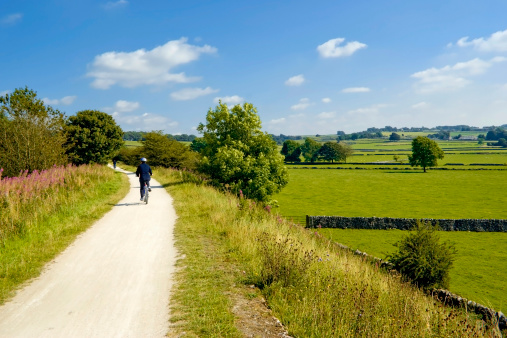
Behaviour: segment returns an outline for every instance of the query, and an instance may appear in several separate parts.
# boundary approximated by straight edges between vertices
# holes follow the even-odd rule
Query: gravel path
[[[171,278],[176,258],[176,251],[173,244],[173,228],[176,216],[170,195],[152,178],[152,190],[148,206],[139,201],[139,183],[134,174],[126,172],[130,180],[131,188],[126,197],[89,229],[77,238],[75,242],[46,267],[42,275],[18,292],[14,298],[0,308],[0,337],[164,337],[169,330],[169,295],[172,283]]]

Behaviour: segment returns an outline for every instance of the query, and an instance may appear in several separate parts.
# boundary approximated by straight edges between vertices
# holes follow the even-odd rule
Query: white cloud
[[[328,41],[318,46],[317,49],[320,55],[325,58],[345,57],[351,55],[360,49],[368,47],[367,45],[357,41],[349,42],[345,45],[340,47],[339,45],[346,40],[343,38],[336,38]]]
[[[304,98],[300,99],[299,103],[296,104],[292,106],[291,107],[292,110],[303,110],[307,108],[310,104],[310,102],[308,98]]]
[[[171,93],[170,96],[173,100],[182,101],[188,100],[192,100],[197,98],[203,96],[218,92],[219,91],[218,89],[214,89],[210,87],[205,87],[207,88],[185,88],[175,92]]]
[[[476,58],[466,62],[459,62],[452,66],[447,65],[447,66],[437,69],[438,68],[432,68],[412,74],[411,77],[417,79],[416,90],[421,93],[429,93],[443,91],[449,91],[458,90],[466,86],[471,82],[468,78],[472,76],[480,75],[486,72],[489,67],[494,63],[505,61],[503,57],[497,58],[486,61]]]
[[[411,106],[411,108],[416,109],[420,109],[424,108],[428,106],[428,103],[426,102],[421,102],[417,103]]]
[[[125,0],[119,0],[114,2],[112,1],[108,2],[102,6],[104,7],[104,8],[109,10],[110,9],[118,8],[121,7],[125,6],[129,4],[129,2]]]
[[[115,111],[112,115],[117,123],[121,126],[123,130],[136,130],[140,131],[165,130],[169,130],[178,126],[178,122],[172,120],[164,116],[156,114],[148,113],[138,114],[134,115],[130,114],[126,114]]]
[[[299,75],[294,76],[285,81],[285,85],[290,86],[298,86],[302,85],[305,81],[304,75],[303,74],[299,74]]]
[[[245,101],[244,98],[241,97],[237,95],[234,95],[232,96],[218,97],[214,98],[214,103],[218,103],[220,100],[222,103],[226,103],[228,105],[234,105],[243,103]]]
[[[367,107],[360,108],[348,111],[347,114],[350,115],[359,115],[370,116],[377,115],[383,107],[384,108],[388,106],[389,105],[383,104],[378,104]]]
[[[78,96],[66,96],[60,99],[54,99],[44,98],[42,99],[45,104],[50,105],[70,105],[74,102],[77,97]]]
[[[319,114],[318,113],[318,117],[322,119],[327,119],[335,117],[336,113],[337,112],[323,112]]]
[[[122,100],[118,100],[115,105],[114,109],[118,111],[119,112],[130,112],[138,109],[140,106],[139,102],[133,102]]]
[[[458,40],[456,44],[460,47],[467,47],[471,46],[477,50],[484,52],[503,52],[507,51],[507,30],[494,32],[490,37],[486,39],[482,37],[469,41],[469,37],[464,37]]]
[[[331,99],[326,97],[327,98],[323,98],[322,101],[324,103],[330,103],[331,101]]]
[[[188,44],[186,38],[180,38],[182,39],[170,41],[163,45],[150,50],[141,49],[131,52],[107,52],[97,56],[89,67],[88,77],[93,77],[92,87],[99,89],[108,89],[112,86],[117,84],[121,86],[130,88],[145,85],[161,85],[169,82],[184,83],[198,81],[199,77],[187,77],[184,72],[178,73],[170,73],[173,68],[196,60],[204,53],[210,54],[215,53],[217,49],[208,45],[198,46]]]
[[[273,119],[268,123],[273,124],[280,124],[285,122],[286,120],[286,118],[281,118],[277,119]]]
[[[341,91],[344,93],[359,93],[370,92],[370,88],[364,87],[353,87],[349,88],[346,88]]]
[[[23,16],[23,14],[21,13],[16,13],[8,15],[7,15],[1,18],[0,17],[0,22],[1,24],[10,25],[15,24],[22,20]]]

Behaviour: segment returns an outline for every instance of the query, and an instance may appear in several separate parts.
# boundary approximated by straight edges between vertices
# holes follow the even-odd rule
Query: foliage
[[[390,135],[389,140],[392,141],[399,141],[401,138],[402,137],[398,134],[394,132]]]
[[[80,165],[94,163],[105,164],[111,159],[116,156],[123,145],[123,131],[116,123],[111,115],[95,110],[85,110],[76,113],[76,115],[69,117],[66,128],[68,138],[67,143],[69,147],[67,152],[72,163]]]
[[[321,147],[318,152],[319,157],[324,160],[333,162],[336,161],[342,161],[346,162],[347,157],[351,155],[353,152],[352,148],[346,144],[342,142],[336,143],[338,142],[326,142]]]
[[[125,131],[127,132],[124,132],[123,140],[126,141],[143,141],[144,139],[144,134],[146,134],[146,132],[129,131]]]
[[[145,140],[141,152],[142,152],[142,156],[147,158],[149,164],[155,166],[180,168],[195,169],[197,165],[198,159],[197,154],[193,152],[186,146],[178,141],[169,138],[160,131],[154,131],[144,135]]]
[[[507,139],[507,130],[505,130],[502,128],[496,128],[487,132],[486,136],[486,140],[498,140],[501,138]]]
[[[496,146],[500,146],[504,148],[507,148],[507,140],[504,138],[500,138],[497,143]]]
[[[0,97],[0,166],[4,168],[3,176],[17,176],[21,171],[28,170],[28,172],[47,169],[54,165],[66,164],[65,147],[65,136],[63,132],[64,120],[64,114],[57,110],[45,105],[43,101],[37,98],[36,92],[26,87],[17,89],[11,94]]]
[[[419,136],[412,141],[412,155],[409,155],[408,158],[411,166],[422,166],[425,173],[427,167],[433,167],[438,165],[437,159],[444,159],[444,154],[436,142],[426,137]]]
[[[118,160],[123,162],[128,165],[133,166],[137,166],[139,163],[140,158],[143,157],[143,148],[144,147],[141,146],[137,147],[122,147],[119,152],[118,159]]]
[[[271,195],[281,190],[288,183],[288,174],[283,162],[283,157],[278,153],[276,143],[268,134],[261,131],[261,122],[256,110],[251,103],[246,103],[242,106],[237,105],[230,109],[221,101],[214,110],[209,110],[206,119],[206,124],[200,123],[197,129],[203,136],[204,146],[200,152],[203,157],[200,166],[200,171],[210,177],[213,183],[230,189],[238,195],[241,191],[249,198],[262,201],[267,201]]]
[[[285,156],[284,160],[286,161],[284,162],[300,162],[301,149],[299,143],[293,140],[286,140],[283,144],[281,152],[281,154]]]
[[[280,135],[276,135],[270,134],[270,135],[277,144],[280,145],[287,140],[301,140],[302,138],[302,136],[293,136],[281,134]]]
[[[314,163],[318,158],[318,152],[321,147],[320,143],[312,139],[307,137],[304,142],[301,146],[302,154],[305,160],[305,161]]]
[[[447,289],[449,285],[449,273],[456,255],[456,251],[453,245],[439,242],[438,226],[433,226],[429,223],[419,222],[418,221],[412,232],[407,235],[404,239],[394,244],[399,250],[387,258],[394,266],[394,268],[400,272],[414,284],[425,289],[438,288],[442,288]]]

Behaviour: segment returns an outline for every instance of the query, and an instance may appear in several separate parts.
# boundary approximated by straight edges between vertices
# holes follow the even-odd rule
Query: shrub
[[[439,242],[438,225],[433,226],[428,222],[418,221],[415,226],[412,232],[400,241],[393,245],[398,246],[398,251],[387,258],[403,276],[414,284],[424,289],[437,288],[447,288],[449,281],[449,272],[452,266],[456,252],[455,247],[446,242],[442,243]]]

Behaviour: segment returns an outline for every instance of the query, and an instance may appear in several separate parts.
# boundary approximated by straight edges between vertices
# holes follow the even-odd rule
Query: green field
[[[442,240],[448,241],[454,244],[458,252],[451,274],[450,291],[499,311],[507,312],[507,271],[506,267],[507,257],[507,233],[448,232],[443,231],[439,233]],[[392,245],[405,236],[406,232],[399,230],[381,230],[322,229],[318,231],[326,236],[353,249],[358,249],[376,257],[383,258],[397,249]]]
[[[507,171],[503,170],[465,171],[430,171],[425,174],[421,171],[387,170],[344,170],[322,169],[291,169],[289,173],[289,184],[278,194],[273,196],[279,203],[279,213],[286,216],[323,215],[334,215],[354,217],[373,217],[442,218],[478,218],[482,219],[495,218],[507,219],[507,209],[505,205],[505,191],[507,191]]]

